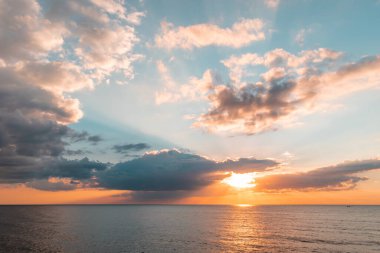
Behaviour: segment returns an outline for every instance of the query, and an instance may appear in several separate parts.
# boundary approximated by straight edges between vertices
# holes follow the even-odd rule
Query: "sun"
[[[251,188],[255,187],[255,183],[254,185],[256,173],[255,172],[251,173],[238,174],[238,173],[231,172],[230,174],[231,176],[226,178],[222,180],[222,183],[224,183],[236,188],[240,189],[247,188]]]

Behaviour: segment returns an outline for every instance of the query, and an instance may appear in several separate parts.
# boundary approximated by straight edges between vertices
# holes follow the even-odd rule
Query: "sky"
[[[380,1],[357,1],[337,0],[333,1],[291,0],[224,1],[216,0],[191,1],[55,0],[0,0],[0,204],[119,204],[142,203],[199,204],[380,204],[380,36],[376,25],[380,23]]]

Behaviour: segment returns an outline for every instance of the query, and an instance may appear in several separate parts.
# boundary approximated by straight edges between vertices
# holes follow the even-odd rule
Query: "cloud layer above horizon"
[[[304,119],[332,109],[344,98],[361,92],[378,91],[380,84],[380,53],[356,55],[322,43],[308,44],[308,36],[312,36],[319,26],[295,28],[294,35],[287,39],[294,45],[282,48],[272,38],[280,31],[273,17],[285,3],[278,0],[260,1],[251,6],[255,11],[268,13],[259,17],[243,15],[231,18],[218,14],[216,9],[211,12],[216,15],[203,19],[196,16],[187,20],[173,18],[168,11],[158,18],[147,7],[155,4],[141,1],[135,6],[131,2],[120,0],[52,0],[48,1],[26,0],[0,1],[0,185],[16,184],[44,191],[65,191],[83,189],[125,190],[130,201],[146,201],[182,198],[210,186],[221,185],[222,181],[233,173],[256,173],[254,192],[314,191],[342,191],[352,189],[368,179],[360,174],[380,168],[379,158],[366,159],[354,157],[345,162],[336,162],[331,165],[293,168],[277,157],[261,154],[261,145],[249,145],[243,154],[231,159],[226,156],[227,151],[242,148],[232,138],[256,138],[258,134],[267,134],[300,125]],[[82,126],[81,121],[86,115],[121,129],[129,127],[127,123],[136,123],[135,128],[147,130],[147,139],[126,139],[122,134],[108,138],[106,129],[100,134]],[[149,138],[149,134],[158,132],[176,139],[166,149],[158,148]],[[216,141],[210,157],[203,156],[200,146],[207,146],[210,139]],[[199,142],[199,147],[187,151],[188,145]],[[222,143],[236,143],[227,148],[217,146]],[[96,107],[88,106],[95,99]]]

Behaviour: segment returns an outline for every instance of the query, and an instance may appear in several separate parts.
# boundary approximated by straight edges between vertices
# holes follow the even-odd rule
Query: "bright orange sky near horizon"
[[[177,200],[159,201],[147,202],[153,204],[195,204],[206,205],[210,204],[235,205],[243,204],[254,205],[303,205],[301,204],[322,205],[380,205],[380,191],[377,187],[378,181],[369,189],[361,186],[354,190],[340,191],[306,191],[300,192],[292,191],[272,193],[256,192],[254,188],[240,188],[231,187],[221,183],[210,186],[182,199]],[[70,191],[62,191],[58,192],[44,191],[28,188],[24,186],[10,186],[5,188],[0,188],[0,204],[9,205],[27,204],[26,205],[53,204],[137,204],[146,202],[129,202],[127,196],[122,195],[129,192],[116,190],[85,189]]]

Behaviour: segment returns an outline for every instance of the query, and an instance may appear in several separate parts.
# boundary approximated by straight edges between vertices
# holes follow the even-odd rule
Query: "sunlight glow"
[[[245,188],[250,188],[255,187],[255,183],[254,185],[256,173],[248,173],[240,174],[232,172],[231,171],[231,176],[222,180],[222,183],[224,183],[236,188],[240,189]]]
[[[250,207],[254,205],[249,204],[238,204],[235,206],[240,207]]]

